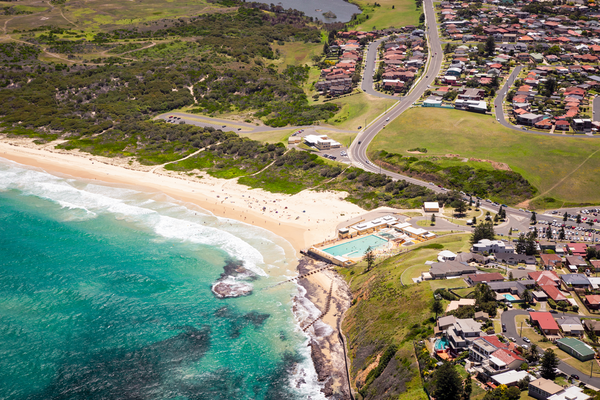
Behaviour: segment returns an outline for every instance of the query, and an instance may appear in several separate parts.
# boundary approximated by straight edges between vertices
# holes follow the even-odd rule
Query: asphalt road
[[[522,310],[508,310],[501,315],[501,323],[506,325],[506,332],[503,334],[507,337],[511,337],[515,338],[517,344],[520,345],[527,344],[518,333],[515,318],[518,315],[529,315],[529,312]],[[569,365],[560,361],[558,369],[569,375],[578,375],[581,381],[600,389],[600,377],[592,376],[590,379],[590,371],[580,371]],[[539,352],[543,354],[543,351]]]
[[[517,66],[508,78],[505,84],[497,93],[496,99],[494,100],[495,114],[496,118],[500,124],[508,128],[518,130],[515,126],[506,121],[503,109],[503,103],[506,96],[510,88],[518,75],[523,68],[523,66]]]
[[[596,96],[593,101],[593,116],[592,120],[595,121],[600,121],[600,96]]]
[[[367,51],[367,55],[366,59],[365,66],[363,73],[363,80],[361,85],[361,89],[368,94],[383,98],[396,100],[400,100],[402,98],[398,96],[393,96],[379,92],[374,89],[374,85],[373,74],[375,73],[375,69],[376,61],[378,53],[378,48],[381,43],[387,40],[387,38],[383,38],[369,44]]]
[[[395,119],[410,107],[434,81],[440,70],[443,58],[442,54],[442,50],[436,23],[432,0],[425,0],[424,6],[430,50],[426,71],[418,83],[413,87],[412,91],[386,113],[383,117],[378,119],[362,130],[352,144],[349,150],[350,158],[355,165],[368,171],[377,173],[381,172],[395,179],[403,179],[409,182],[422,185],[426,185],[431,189],[437,192],[442,192],[440,188],[410,177],[382,170],[370,163],[366,155],[366,151],[369,144],[373,139],[385,126],[389,121]],[[376,56],[378,43],[373,48],[369,47],[367,60]],[[369,62],[364,73],[372,72],[373,67],[369,70]],[[369,79],[365,78],[363,85],[368,85]],[[372,76],[370,82],[372,88]]]

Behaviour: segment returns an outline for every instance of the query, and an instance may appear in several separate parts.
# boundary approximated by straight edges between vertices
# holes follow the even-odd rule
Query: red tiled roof
[[[560,278],[555,271],[533,271],[528,273],[529,277],[537,282],[539,282],[540,281],[542,277],[546,277],[553,281],[554,282],[558,283],[560,282]]]
[[[509,364],[517,360],[523,361],[525,360],[516,354],[508,350],[503,349],[499,349],[494,352],[490,355],[499,359],[504,362],[504,363]]]
[[[596,305],[600,304],[600,295],[586,295],[585,298],[588,304],[591,304]]]
[[[555,301],[566,301],[567,298],[562,293],[556,286],[552,285],[540,285],[541,289],[551,298]]]
[[[530,316],[532,320],[537,322],[542,330],[559,330],[559,328],[551,313],[547,312],[530,312]]]
[[[492,345],[497,348],[503,348],[507,349],[508,348],[507,344],[506,344],[502,342],[494,335],[488,335],[481,338],[483,339]]]

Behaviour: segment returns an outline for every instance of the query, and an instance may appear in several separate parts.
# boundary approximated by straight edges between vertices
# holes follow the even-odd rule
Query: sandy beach
[[[299,260],[298,271],[299,275],[328,266],[300,254],[300,250],[335,237],[337,226],[342,222],[354,219],[366,212],[359,207],[343,200],[345,193],[304,191],[295,195],[276,194],[240,185],[234,180],[215,179],[205,174],[200,178],[165,170],[159,166],[143,166],[127,159],[99,157],[80,152],[54,149],[55,143],[36,145],[29,139],[14,139],[0,138],[0,157],[25,165],[40,168],[50,173],[117,184],[134,185],[136,189],[154,193],[163,193],[176,200],[196,205],[220,217],[226,217],[264,228],[287,240],[293,247]],[[351,301],[351,295],[345,281],[334,271],[324,271],[297,282],[306,290],[305,295],[295,299],[296,307],[311,309],[312,313],[298,319],[300,326],[306,326],[322,313],[325,314],[306,331],[310,337],[311,354],[320,380],[324,386],[323,392],[328,396],[345,399],[350,398],[350,389],[346,371],[346,357],[340,333],[341,320]],[[303,303],[303,299],[308,300],[309,304]]]
[[[336,227],[339,223],[362,214],[365,210],[342,199],[348,194],[339,192],[319,192],[307,190],[295,195],[272,193],[238,184],[236,180],[217,179],[198,172],[201,178],[180,173],[168,171],[160,167],[139,165],[137,162],[122,158],[111,158],[94,156],[74,150],[61,150],[53,148],[56,143],[41,145],[34,144],[31,139],[14,139],[0,138],[0,157],[22,164],[40,168],[51,173],[68,175],[74,177],[120,184],[133,185],[142,191],[163,193],[179,201],[194,204],[212,213],[216,216],[229,218],[264,228],[287,240],[294,248],[299,257],[299,251],[312,245],[335,237]]]

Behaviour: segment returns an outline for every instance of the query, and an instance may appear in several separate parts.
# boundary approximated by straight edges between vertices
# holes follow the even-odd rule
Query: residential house
[[[473,252],[481,253],[485,252],[490,253],[514,253],[514,247],[508,243],[500,240],[496,240],[482,239],[477,243],[473,244],[472,249]]]
[[[548,400],[587,400],[592,398],[592,396],[585,394],[582,388],[575,386],[571,386],[564,389],[560,392],[549,397]]]
[[[477,268],[472,266],[466,265],[462,263],[455,261],[442,262],[444,263],[439,262],[437,263],[431,264],[429,272],[433,280],[434,279],[443,279],[451,277],[458,277],[464,275],[473,274],[477,272]]]
[[[586,256],[587,252],[587,245],[584,243],[570,243],[566,245],[567,251],[571,253],[575,256],[579,256],[583,257]]]
[[[536,265],[536,258],[533,256],[529,256],[522,254],[517,254],[499,253],[495,255],[496,260],[502,263],[512,265],[516,265],[522,263],[529,265]]]
[[[584,324],[586,328],[587,329],[594,332],[595,334],[600,335],[600,320],[594,320],[588,319],[590,320],[585,320]]]
[[[446,309],[446,313],[456,310],[459,308],[469,306],[473,307],[476,303],[476,299],[468,299],[464,298],[462,299],[450,301]]]
[[[537,324],[541,331],[546,335],[550,335],[554,336],[559,334],[560,329],[550,312],[530,312],[530,318],[533,324]]]
[[[585,268],[587,267],[587,263],[585,261],[582,257],[577,255],[578,256],[572,255],[574,256],[566,256],[565,258],[566,262],[566,266],[573,272],[575,272],[579,270],[579,268]]]
[[[446,316],[438,318],[437,324],[436,329],[437,327],[438,332],[445,332],[449,327],[453,326],[456,321],[456,318],[452,315],[448,316]]]
[[[561,277],[562,282],[565,287],[570,290],[577,289],[590,289],[591,285],[585,274],[562,274]]]
[[[529,382],[528,391],[529,396],[533,397],[539,400],[546,400],[550,397],[562,391],[563,387],[557,384],[550,380],[542,378]]]
[[[455,350],[462,350],[467,348],[472,341],[481,336],[481,324],[471,319],[456,319],[455,324],[447,329],[447,335],[450,347]]]
[[[504,276],[499,273],[483,273],[481,274],[476,274],[468,275],[465,280],[469,286],[475,286],[480,283],[497,282],[504,281]]]
[[[540,254],[541,263],[545,270],[551,270],[555,268],[556,264],[562,263],[562,258],[555,254]]]
[[[536,282],[539,286],[548,285],[552,285],[558,287],[560,284],[560,278],[555,271],[532,271],[528,273],[529,277]]]
[[[556,302],[561,301],[567,301],[567,298],[564,293],[560,291],[558,287],[551,285],[544,285],[539,287],[547,294],[547,296]]]
[[[572,338],[563,338],[556,341],[556,345],[562,350],[571,355],[581,361],[585,361],[592,360],[596,353],[592,347],[576,339]]]
[[[598,310],[600,309],[600,295],[586,295],[584,301],[585,304],[589,309]]]
[[[572,336],[579,336],[584,334],[584,328],[579,318],[575,316],[563,316],[555,320],[560,327],[564,333],[564,334]]]
[[[526,371],[520,371],[510,370],[505,372],[495,375],[491,377],[492,380],[496,385],[515,386],[521,381],[529,376],[529,373]]]

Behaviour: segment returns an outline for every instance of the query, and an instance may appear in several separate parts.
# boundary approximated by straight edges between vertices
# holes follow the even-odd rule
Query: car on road
[[[526,311],[531,312],[533,312],[536,311],[532,308],[527,308]],[[524,339],[525,341],[525,338]]]
[[[511,337],[507,338],[509,339],[509,341],[515,342],[516,341],[515,338]]]
[[[502,326],[502,332],[506,332],[506,324],[503,323]]]
[[[236,129],[239,131],[240,131],[243,129],[241,128]]]
[[[388,118],[390,117],[386,118],[386,121],[389,121],[390,118]]]
[[[529,346],[525,344],[520,347],[526,350],[530,349],[529,348]]]
[[[361,143],[361,141],[358,141],[359,146]]]
[[[578,375],[574,374],[571,374],[570,377],[572,379],[578,380],[580,379]]]
[[[530,339],[526,338],[528,337],[524,337],[521,339],[527,343],[530,343]]]
[[[225,128],[226,126],[227,125],[222,125],[222,128]]]

